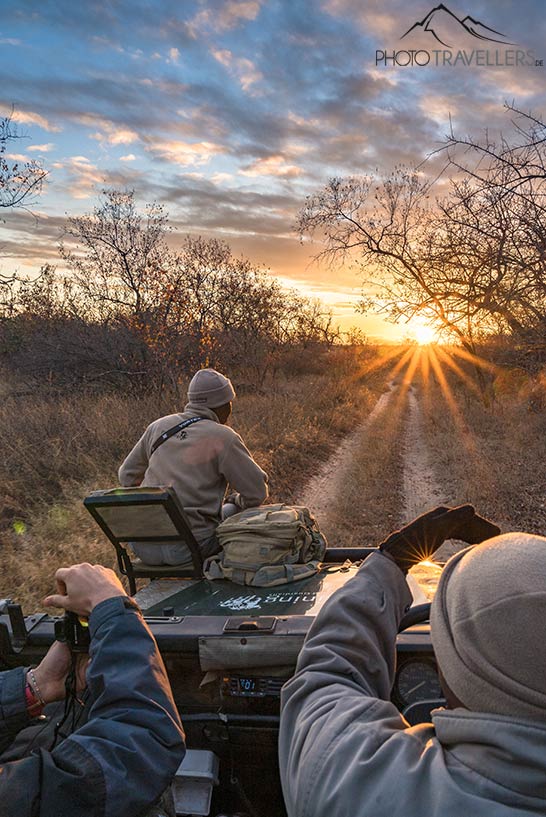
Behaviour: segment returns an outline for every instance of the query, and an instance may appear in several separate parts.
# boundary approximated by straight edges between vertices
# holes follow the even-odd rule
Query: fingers
[[[92,565],[87,562],[56,570],[55,576],[58,592],[47,597],[43,604],[47,606],[58,606],[84,616],[89,616],[91,612],[98,603],[114,596],[126,595],[121,583],[113,571],[100,565]]]
[[[472,520],[466,532],[466,541],[470,544],[478,544],[488,539],[498,536],[501,532],[499,527],[485,518],[478,515],[476,515]]]
[[[469,504],[465,504],[451,509],[446,514],[446,519],[456,524],[458,523],[463,524],[472,520],[475,516],[475,510],[473,506]]]
[[[69,599],[67,595],[54,594],[46,597],[43,601],[44,606],[49,607],[55,607],[62,608],[66,609],[69,602]]]
[[[453,529],[450,538],[456,538],[471,544],[478,544],[488,539],[500,534],[500,528],[496,525],[485,518],[478,515],[472,505],[464,505],[457,508],[453,509],[452,515]]]

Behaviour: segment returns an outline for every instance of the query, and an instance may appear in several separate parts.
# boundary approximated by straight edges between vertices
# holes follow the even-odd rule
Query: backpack
[[[277,504],[249,508],[224,520],[217,528],[216,534],[222,549],[219,553],[207,559],[204,565],[204,576],[209,579],[228,579],[238,584],[265,587],[280,585],[306,578],[316,573],[326,550],[327,542],[307,508]]]

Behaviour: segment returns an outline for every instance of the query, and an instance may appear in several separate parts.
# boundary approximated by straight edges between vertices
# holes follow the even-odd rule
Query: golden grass
[[[496,400],[491,407],[486,407],[476,399],[465,384],[456,378],[448,375],[448,381],[458,413],[456,419],[447,407],[440,390],[434,382],[430,385],[425,416],[426,439],[434,455],[436,464],[450,490],[453,503],[472,502],[477,510],[495,520],[504,531],[523,530],[546,535],[545,463],[546,459],[546,410],[530,411],[529,390],[533,388],[518,371],[514,373],[506,372],[500,381]]]
[[[391,399],[386,409],[364,429],[361,439],[355,448],[354,454],[325,519],[320,522],[331,546],[344,547],[377,546],[391,530],[398,528],[402,521],[403,496],[401,491],[403,462],[402,451],[404,427],[405,399]]]
[[[28,612],[39,608],[42,597],[51,591],[55,568],[78,561],[89,561],[114,566],[115,552],[83,507],[82,500],[91,490],[115,486],[118,466],[150,421],[159,416],[182,409],[173,398],[135,397],[117,393],[95,394],[78,393],[51,397],[41,395],[6,398],[0,406],[0,422],[4,431],[0,443],[0,540],[2,564],[1,596],[10,596],[22,603]],[[237,398],[231,425],[240,432],[257,460],[270,473],[271,501],[291,501],[298,487],[310,477],[333,449],[340,437],[362,419],[375,401],[377,388],[383,377],[380,366],[373,376],[363,377],[361,363],[349,350],[331,354],[322,374],[279,378],[265,386],[264,393],[243,395]]]

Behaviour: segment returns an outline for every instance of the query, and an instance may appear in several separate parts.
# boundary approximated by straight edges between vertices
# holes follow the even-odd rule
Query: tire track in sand
[[[381,395],[366,420],[362,423],[349,435],[345,439],[334,453],[321,468],[317,475],[308,482],[299,498],[298,504],[308,507],[319,521],[327,518],[336,501],[336,493],[342,489],[355,457],[355,451],[359,450],[363,439],[372,424],[387,408],[393,396],[398,390],[399,386],[389,383],[389,390]],[[408,581],[416,605],[427,601],[427,596],[414,577],[410,575]],[[405,485],[404,486],[404,496],[406,496]],[[390,486],[384,486],[387,491]]]
[[[336,494],[341,491],[347,474],[354,459],[355,453],[369,427],[387,407],[396,387],[391,382],[388,392],[384,392],[379,398],[367,418],[354,431],[347,435],[331,457],[323,464],[318,473],[307,482],[298,498],[297,504],[310,508],[311,512],[319,521],[327,517],[335,501]]]
[[[410,386],[408,390],[406,437],[405,436],[403,479],[404,513],[403,524],[438,505],[451,505],[447,489],[441,483],[427,446],[423,426],[422,406],[414,386]],[[439,548],[434,557],[434,563],[421,564],[413,568],[408,576],[408,581],[413,592],[415,581],[429,599],[433,597],[441,571],[441,566],[454,553],[467,545],[448,540]]]

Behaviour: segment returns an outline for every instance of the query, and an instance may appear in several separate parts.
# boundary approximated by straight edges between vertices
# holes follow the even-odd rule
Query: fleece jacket
[[[395,670],[395,647],[398,625],[412,598],[402,571],[381,553],[367,557],[359,573],[325,603],[312,626],[298,660],[296,675],[283,688],[279,748],[281,777],[288,817],[482,817],[523,817],[546,814],[546,724],[542,721],[462,709],[434,710],[431,723],[410,727],[390,699]],[[537,652],[545,647],[536,643]]]
[[[199,543],[209,540],[221,520],[222,505],[228,484],[237,494],[236,503],[241,509],[260,505],[268,496],[267,475],[256,463],[239,435],[231,428],[220,423],[214,410],[204,407],[194,406],[189,402],[182,413],[165,416],[151,423],[120,467],[118,476],[121,486],[172,486],[184,510],[193,533]],[[167,440],[151,455],[152,446],[159,437],[178,423],[196,417],[202,418]]]

